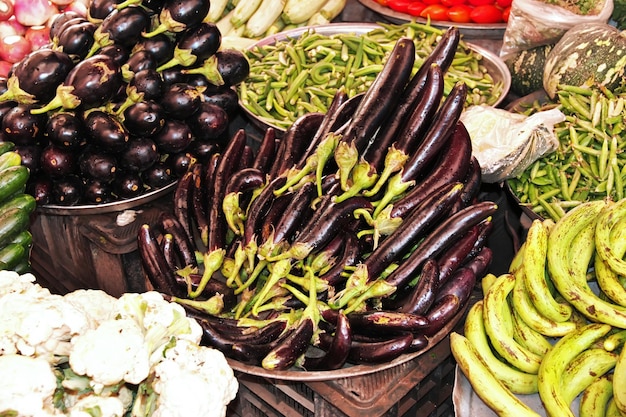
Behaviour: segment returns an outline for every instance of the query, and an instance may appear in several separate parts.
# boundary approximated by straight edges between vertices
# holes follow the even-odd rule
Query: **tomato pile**
[[[460,23],[490,24],[507,22],[510,11],[512,0],[375,0],[380,4],[398,12],[405,13],[417,17],[427,18],[433,21],[446,21]]]

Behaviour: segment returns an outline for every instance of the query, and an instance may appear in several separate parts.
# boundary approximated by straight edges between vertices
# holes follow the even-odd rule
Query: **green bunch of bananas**
[[[555,223],[551,220],[534,220],[525,241],[510,265],[509,272],[500,276],[488,275],[482,281],[484,297],[468,311],[463,335],[456,333],[451,334],[451,349],[457,363],[479,397],[500,416],[530,417],[540,415],[520,399],[517,394],[539,394],[548,417],[573,417],[572,403],[579,396],[578,416],[583,417],[600,417],[626,415],[626,312],[626,199],[618,201],[601,200],[585,203],[573,209]]]

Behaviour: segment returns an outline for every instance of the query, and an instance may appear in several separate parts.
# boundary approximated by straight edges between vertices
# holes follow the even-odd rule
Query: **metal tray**
[[[483,39],[502,39],[507,25],[506,23],[486,24],[458,23],[443,21],[437,21],[431,20],[430,25],[438,27],[447,27],[454,26],[458,27],[461,33],[468,37]],[[362,5],[379,14],[388,20],[394,23],[404,23],[412,21],[420,23],[427,23],[427,19],[410,15],[405,13],[398,12],[380,4],[374,0],[358,0]]]

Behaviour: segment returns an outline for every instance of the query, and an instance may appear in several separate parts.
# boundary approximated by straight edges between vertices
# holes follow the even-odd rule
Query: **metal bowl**
[[[250,46],[248,49],[252,50],[258,47],[268,46],[289,39],[296,39],[306,32],[311,31],[325,36],[329,36],[341,33],[351,33],[357,35],[362,35],[376,29],[380,29],[381,25],[364,23],[337,23],[335,24],[322,25],[311,27],[302,27],[279,33],[265,38]],[[486,48],[465,40],[465,44],[472,50],[482,56],[481,63],[486,69],[496,83],[502,83],[502,90],[493,106],[499,105],[505,98],[509,91],[511,83],[511,75],[508,68],[502,59],[493,52]],[[252,124],[262,130],[272,127],[280,134],[286,129],[264,118],[262,118],[248,109],[240,99],[239,101],[240,107],[247,118]]]

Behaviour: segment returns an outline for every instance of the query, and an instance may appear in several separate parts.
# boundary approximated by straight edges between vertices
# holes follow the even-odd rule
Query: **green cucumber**
[[[32,244],[33,238],[32,233],[28,230],[24,230],[13,238],[10,243],[14,243],[19,244],[25,248],[29,248]]]
[[[0,154],[0,171],[12,166],[16,166],[21,165],[22,160],[20,154],[14,151],[8,151]]]
[[[30,216],[22,210],[16,207],[14,207],[0,213],[0,248],[13,240],[17,235],[25,230],[28,230],[30,223]]]
[[[13,267],[13,270],[21,275],[27,273],[32,272],[30,260],[28,256],[25,256],[20,263]]]
[[[15,149],[15,145],[13,142],[7,141],[0,141],[0,154],[2,154],[6,152],[11,151]]]
[[[32,195],[24,193],[18,193],[11,197],[3,203],[0,204],[0,213],[1,213],[12,208],[18,208],[24,211],[28,214],[32,213],[36,207],[36,200]]]
[[[18,192],[25,190],[26,184],[29,177],[29,169],[22,165],[12,166],[0,171],[0,202],[3,202],[7,200]]]
[[[28,254],[27,250],[21,245],[17,243],[11,243],[6,246],[0,250],[0,262],[4,264],[4,268],[8,270],[12,270],[16,266],[21,263]]]

